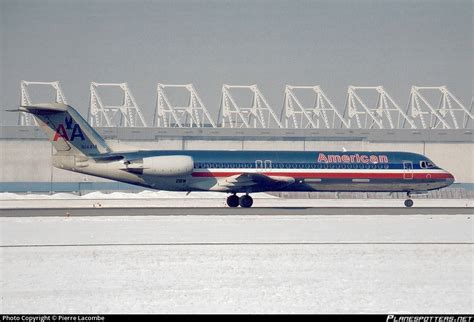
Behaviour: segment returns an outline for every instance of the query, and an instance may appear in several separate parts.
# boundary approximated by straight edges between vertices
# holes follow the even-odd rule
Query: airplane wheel
[[[252,206],[253,202],[253,200],[251,196],[247,195],[244,195],[239,198],[239,203],[241,207],[246,208],[250,208]]]
[[[227,205],[230,207],[235,207],[239,206],[239,198],[236,194],[229,196],[227,199]]]
[[[407,207],[412,207],[413,205],[413,200],[409,199],[407,199],[406,201],[405,199],[404,205]]]

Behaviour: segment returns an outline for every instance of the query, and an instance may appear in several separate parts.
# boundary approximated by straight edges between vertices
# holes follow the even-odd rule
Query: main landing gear
[[[227,205],[230,207],[238,207],[239,205],[244,208],[249,208],[252,206],[253,202],[253,198],[249,195],[247,194],[243,195],[239,198],[236,194],[231,194],[227,199]]]
[[[408,208],[413,206],[414,203],[412,199],[411,198],[410,200],[411,196],[410,192],[407,193],[407,198],[409,198],[404,201],[404,203],[405,207],[409,207]]]

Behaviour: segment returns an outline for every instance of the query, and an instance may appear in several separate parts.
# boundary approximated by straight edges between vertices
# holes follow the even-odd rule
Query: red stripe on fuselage
[[[454,177],[448,173],[432,173],[428,172],[424,173],[406,173],[401,172],[393,173],[376,173],[378,172],[362,173],[334,172],[333,173],[301,172],[270,172],[272,173],[264,172],[256,172],[254,173],[270,176],[284,176],[296,178],[303,178],[338,179],[398,179],[411,178],[413,174],[413,179],[449,179]],[[212,172],[193,172],[192,177],[228,177],[241,174],[247,172]]]

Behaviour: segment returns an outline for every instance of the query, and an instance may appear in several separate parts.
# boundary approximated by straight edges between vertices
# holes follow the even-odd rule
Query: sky
[[[282,108],[285,85],[320,85],[336,106],[343,109],[348,85],[372,86],[381,84],[402,107],[406,106],[411,85],[434,86],[445,85],[469,108],[473,90],[473,2],[468,0],[442,1],[361,0],[309,1],[261,1],[237,0],[233,1],[187,0],[168,1],[56,0],[0,0],[0,95],[1,125],[16,125],[18,116],[4,110],[16,108],[20,100],[20,81],[60,81],[69,103],[86,117],[88,111],[90,82],[127,82],[150,125],[155,107],[157,83],[187,84],[193,83],[207,108],[216,120],[220,101],[222,84],[250,85],[256,83],[278,115]]]

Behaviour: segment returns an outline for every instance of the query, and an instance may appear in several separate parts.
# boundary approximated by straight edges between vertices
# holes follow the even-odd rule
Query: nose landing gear
[[[404,205],[407,207],[412,207],[413,205],[413,201],[412,199],[408,199],[404,201]]]
[[[239,198],[236,194],[231,194],[227,199],[227,205],[230,207],[238,207],[239,205],[244,208],[250,208],[253,204],[253,199],[249,194],[243,195]]]
[[[411,197],[411,195],[409,191],[407,194],[408,200],[407,198],[404,202],[405,207],[410,208],[408,207],[412,207],[414,203],[412,199],[410,199]]]

